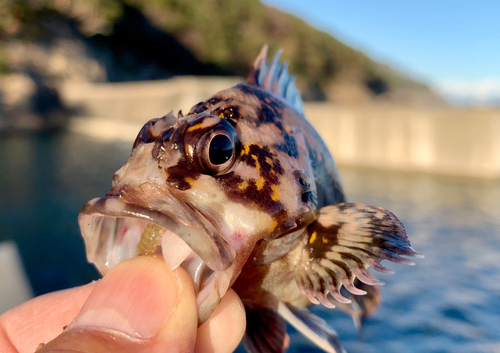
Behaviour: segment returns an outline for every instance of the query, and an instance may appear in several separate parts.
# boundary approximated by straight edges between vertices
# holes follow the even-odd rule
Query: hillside
[[[284,49],[284,59],[290,61],[290,71],[298,76],[298,85],[306,100],[326,100],[344,104],[354,104],[378,101],[387,101],[402,104],[441,104],[441,100],[432,94],[427,87],[410,79],[386,66],[372,61],[362,53],[347,46],[326,33],[319,31],[300,19],[264,5],[257,0],[238,1],[224,0],[64,0],[0,0],[0,74],[21,74],[24,86],[30,86],[36,95],[41,88],[45,95],[53,96],[52,102],[57,105],[57,85],[60,80],[106,81],[111,82],[168,78],[177,75],[231,75],[246,76],[253,61],[263,44],[269,44],[272,52],[279,47]],[[60,106],[58,112],[65,114]]]

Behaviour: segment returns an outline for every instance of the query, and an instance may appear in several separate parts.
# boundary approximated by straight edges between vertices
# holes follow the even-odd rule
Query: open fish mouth
[[[138,255],[162,254],[171,271],[181,265],[192,278],[197,300],[200,324],[208,319],[222,297],[229,288],[233,270],[235,251],[206,220],[201,219],[193,224],[186,224],[169,211],[159,211],[123,201],[114,197],[94,198],[81,209],[78,219],[81,231],[85,242],[88,260],[104,275],[119,262]]]

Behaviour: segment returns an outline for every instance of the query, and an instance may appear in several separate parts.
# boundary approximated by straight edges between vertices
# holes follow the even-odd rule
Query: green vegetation
[[[348,82],[359,87],[373,97],[396,90],[428,91],[425,86],[408,79],[387,67],[371,60],[363,54],[338,41],[329,34],[319,31],[300,19],[267,6],[256,0],[237,1],[231,0],[73,0],[69,1],[49,0],[0,0],[0,36],[5,35],[13,22],[20,23],[25,35],[39,39],[37,31],[27,31],[37,20],[39,12],[56,12],[79,23],[81,32],[88,37],[99,35],[109,38],[113,36],[113,31],[123,18],[125,9],[129,6],[140,11],[153,26],[170,35],[193,55],[200,64],[219,68],[214,74],[225,73],[246,76],[250,66],[263,44],[268,43],[272,54],[280,46],[284,51],[283,58],[290,62],[291,72],[297,74],[299,87],[309,99],[335,99],[331,89],[341,82]]]

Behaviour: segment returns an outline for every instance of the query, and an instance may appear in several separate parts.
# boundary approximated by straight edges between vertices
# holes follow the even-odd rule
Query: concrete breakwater
[[[388,106],[341,107],[330,104],[307,104],[305,113],[324,139],[339,164],[409,171],[427,172],[440,174],[493,179],[500,177],[500,110],[495,110],[446,108],[424,109]]]
[[[331,103],[305,103],[305,115],[325,140],[338,164],[342,165],[435,173],[449,175],[493,179],[500,178],[500,109],[446,108],[417,108],[388,105],[339,106]],[[70,130],[102,138],[133,141],[141,126],[149,119],[182,109],[187,112],[191,106],[209,97],[217,91],[230,87],[242,81],[238,78],[178,77],[170,80],[145,82],[96,84],[66,83],[61,95],[67,105],[77,109],[80,113],[70,123]]]

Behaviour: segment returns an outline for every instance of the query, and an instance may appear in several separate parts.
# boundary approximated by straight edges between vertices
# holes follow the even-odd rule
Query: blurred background
[[[415,267],[391,266],[397,274],[377,276],[388,284],[382,288],[383,303],[365,324],[365,341],[360,343],[350,317],[336,310],[312,308],[337,330],[348,352],[500,352],[500,241],[500,20],[500,4],[495,1],[373,1],[219,0],[0,0],[0,282],[0,313],[37,295],[86,283],[100,276],[87,261],[77,222],[78,211],[91,198],[104,195],[109,190],[113,173],[126,161],[137,133],[146,120],[190,107],[217,92],[243,81],[262,45],[268,43],[272,54],[280,46],[305,100],[305,114],[326,140],[340,169],[348,200],[384,207],[395,213],[405,224],[414,249],[426,255]],[[291,352],[320,352],[291,329]]]

